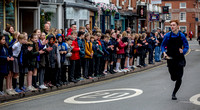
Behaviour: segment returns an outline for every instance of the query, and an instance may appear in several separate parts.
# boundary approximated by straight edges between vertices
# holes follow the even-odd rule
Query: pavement
[[[200,47],[195,41],[189,41],[191,50],[190,54],[186,56],[187,64],[184,72],[183,83],[177,95],[178,100],[174,101],[171,100],[171,94],[173,90],[174,86],[174,82],[171,81],[165,62],[157,63],[153,65],[148,65],[147,67],[143,68],[136,69],[135,71],[128,73],[118,73],[113,75],[109,75],[92,81],[83,81],[76,84],[71,84],[65,87],[61,88],[54,88],[51,90],[44,91],[36,93],[32,93],[29,97],[26,94],[24,98],[13,98],[5,100],[0,103],[0,110],[56,110],[54,109],[63,110],[114,110],[177,110],[200,110],[200,88],[200,76],[199,72],[200,58],[199,60],[200,52],[199,53]]]

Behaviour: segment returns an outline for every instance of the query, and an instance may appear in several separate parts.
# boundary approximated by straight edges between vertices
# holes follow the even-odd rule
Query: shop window
[[[0,34],[1,36],[3,29],[4,31],[4,20],[3,22],[4,16],[4,12],[3,14],[4,11],[3,10],[4,2],[2,1],[0,1]]]
[[[186,22],[186,12],[181,12],[180,15],[180,22]]]
[[[5,12],[6,18],[6,25],[10,25],[15,26],[15,2],[17,1],[13,0],[5,0],[5,6],[6,14]]]
[[[187,27],[185,26],[179,26],[179,28],[183,33],[183,31],[187,32]]]
[[[110,29],[110,16],[105,16],[105,30]]]

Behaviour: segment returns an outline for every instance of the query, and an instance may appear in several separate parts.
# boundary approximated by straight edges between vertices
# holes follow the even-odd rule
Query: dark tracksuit
[[[173,59],[171,59],[167,60],[167,64],[169,72],[171,76],[171,80],[174,81],[176,81],[175,87],[173,93],[173,95],[175,95],[180,87],[181,83],[182,83],[183,69],[186,64],[185,58],[184,55],[188,51],[189,47],[188,42],[184,34],[180,32],[177,33],[179,34],[175,34],[172,32],[170,32],[166,34],[161,45],[162,52],[165,52],[165,48],[167,45],[167,55]],[[179,49],[181,48],[184,47],[183,52],[184,53],[180,53]]]

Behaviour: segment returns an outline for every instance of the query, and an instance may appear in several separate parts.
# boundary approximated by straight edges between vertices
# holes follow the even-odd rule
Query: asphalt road
[[[189,41],[191,52],[186,57],[187,64],[185,68],[182,86],[177,94],[178,100],[176,101],[171,100],[171,94],[173,90],[174,86],[174,82],[171,81],[166,65],[162,65],[158,67],[145,71],[135,74],[133,74],[114,79],[87,85],[78,87],[71,88],[50,93],[26,98],[8,102],[0,104],[0,110],[200,110],[200,98],[198,94],[200,94],[200,47],[196,41]],[[191,103],[190,98],[196,94],[198,96],[191,99],[197,104]],[[106,91],[100,91],[102,90],[108,90]],[[98,91],[100,92],[93,92]]]

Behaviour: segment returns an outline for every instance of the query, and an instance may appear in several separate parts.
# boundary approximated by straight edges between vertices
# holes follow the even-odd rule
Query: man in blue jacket
[[[171,28],[172,32],[167,33],[164,37],[163,41],[161,45],[162,52],[164,56],[165,59],[167,59],[167,64],[169,72],[171,76],[171,80],[174,81],[176,81],[174,90],[172,94],[172,100],[177,100],[176,95],[176,94],[180,87],[182,82],[183,71],[185,64],[186,66],[186,61],[184,56],[188,50],[189,48],[188,42],[184,34],[179,31],[179,24],[178,20],[171,20],[170,23]],[[167,50],[166,48],[167,46]]]

